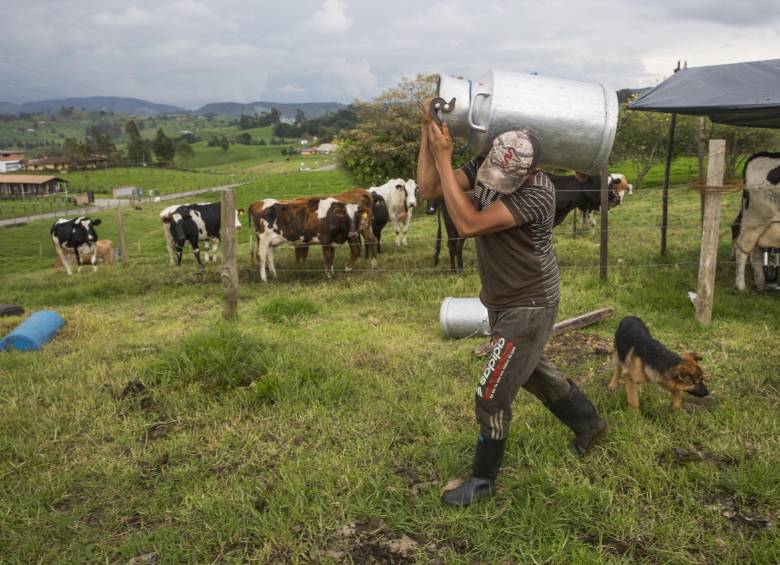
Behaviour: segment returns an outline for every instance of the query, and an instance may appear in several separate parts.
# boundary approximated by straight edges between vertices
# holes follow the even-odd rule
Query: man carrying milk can
[[[575,437],[571,447],[579,455],[584,454],[595,439],[606,431],[606,423],[598,414],[594,406],[573,381],[562,378],[544,356],[544,347],[556,319],[559,297],[559,271],[552,247],[555,196],[553,184],[544,173],[537,169],[542,149],[537,139],[526,131],[509,131],[495,138],[491,149],[485,157],[478,157],[456,170],[451,167],[452,142],[446,122],[439,126],[428,113],[429,99],[423,105],[421,140],[418,162],[417,183],[425,199],[444,198],[451,218],[461,237],[475,237],[481,285],[480,299],[489,312],[493,348],[477,385],[475,401],[476,417],[480,427],[471,476],[455,489],[445,492],[442,502],[455,506],[465,506],[491,495],[500,466],[512,416],[512,403],[521,386],[536,397],[564,424],[573,430]],[[474,190],[473,200],[464,193]]]

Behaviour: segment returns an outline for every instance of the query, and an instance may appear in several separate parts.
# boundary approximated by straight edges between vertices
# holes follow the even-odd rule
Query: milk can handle
[[[474,123],[473,118],[473,113],[476,103],[478,97],[483,96],[486,98],[490,97],[490,93],[484,92],[478,92],[474,94],[474,95],[470,105],[467,117],[467,122],[470,128],[479,132],[487,132],[487,127],[480,126]]]

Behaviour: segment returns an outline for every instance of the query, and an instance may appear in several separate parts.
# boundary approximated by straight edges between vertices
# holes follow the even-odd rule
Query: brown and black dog
[[[614,391],[622,379],[625,385],[628,403],[632,409],[639,409],[639,384],[656,383],[672,393],[672,410],[680,409],[683,402],[683,391],[698,397],[708,396],[709,392],[705,385],[703,372],[698,362],[702,359],[698,353],[690,352],[679,355],[669,350],[662,344],[651,336],[649,330],[642,320],[637,317],[630,316],[622,319],[615,334],[615,350],[614,354],[615,368],[614,375],[608,386],[609,391]]]

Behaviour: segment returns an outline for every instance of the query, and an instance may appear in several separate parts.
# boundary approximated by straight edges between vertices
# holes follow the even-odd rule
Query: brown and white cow
[[[378,242],[379,236],[376,232],[376,224],[374,199],[372,197],[372,193],[365,189],[357,188],[346,192],[322,198],[334,198],[340,202],[347,204],[357,204],[361,209],[365,208],[371,210],[371,217],[372,228],[371,233],[374,237],[370,240],[365,240],[366,254],[366,258],[371,257],[371,264],[372,268],[376,268],[376,258],[379,251],[379,246]],[[309,248],[309,245],[305,244],[296,243],[295,247],[296,263],[302,264],[307,260]]]
[[[266,262],[271,273],[276,279],[276,272],[274,262],[274,248],[282,244],[305,245],[317,244],[322,247],[325,264],[325,273],[329,279],[334,273],[333,263],[335,252],[334,246],[348,241],[351,253],[346,269],[351,270],[360,254],[360,236],[373,243],[374,239],[371,229],[371,207],[363,204],[342,202],[332,196],[325,198],[305,198],[287,201],[268,199],[257,201],[250,206],[250,214],[256,231],[257,251],[261,280],[267,283]],[[373,252],[372,265],[375,265],[375,254]]]

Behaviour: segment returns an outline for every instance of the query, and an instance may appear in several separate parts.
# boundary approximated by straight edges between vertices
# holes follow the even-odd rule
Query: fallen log
[[[594,324],[614,314],[614,308],[607,307],[584,314],[556,323],[553,329],[553,338],[570,331],[583,328]]]

